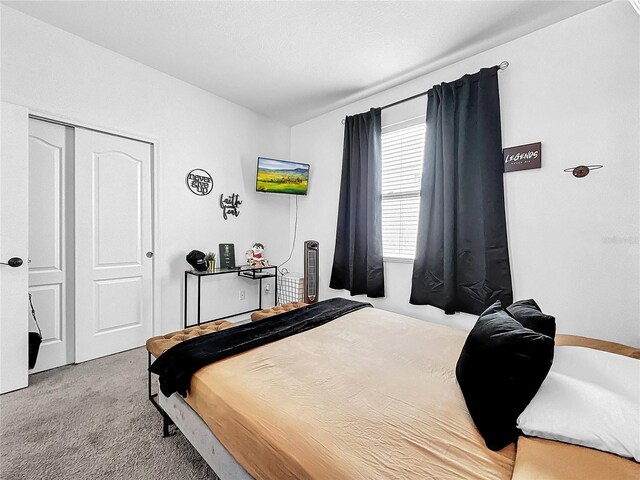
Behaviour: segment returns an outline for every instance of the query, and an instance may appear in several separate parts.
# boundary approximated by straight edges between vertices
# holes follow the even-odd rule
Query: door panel
[[[63,335],[64,328],[63,311],[62,307],[63,297],[61,290],[61,283],[56,284],[33,286],[29,289],[32,296],[32,301],[36,309],[43,338],[39,354],[39,363],[44,363],[45,352],[49,349],[45,347],[60,343],[66,340],[66,335]]]
[[[1,103],[0,158],[0,262],[5,262],[12,257],[21,257],[25,264],[15,268],[0,264],[0,393],[26,387],[28,383],[28,275],[27,270],[28,240],[28,112],[24,107]]]
[[[63,166],[65,134],[64,127],[58,125],[44,126],[38,125],[43,122],[31,119],[30,124],[29,149],[30,149],[29,210],[30,225],[32,234],[29,239],[30,270],[61,270],[61,253],[62,247],[61,228],[63,228],[62,205]],[[45,141],[43,136],[60,144],[55,145]]]
[[[73,235],[70,229],[69,208],[73,206],[73,194],[68,184],[72,169],[73,148],[71,143],[74,129],[57,124],[34,119],[29,119],[29,289],[43,337],[37,362],[31,373],[45,370],[72,363],[74,344],[72,289],[73,279],[72,257],[68,255],[68,246],[73,244]],[[36,330],[36,324],[30,319],[32,332]]]
[[[94,162],[94,219],[96,232],[94,250],[97,254],[95,266],[142,265],[142,195],[144,191],[142,171],[144,166],[142,161],[122,152],[95,153]]]
[[[96,281],[95,290],[97,325],[96,334],[102,334],[139,326],[142,322],[143,304],[143,285],[142,278],[138,277],[122,278],[108,280]]]
[[[151,144],[78,128],[76,132],[76,158],[75,162],[76,210],[76,361],[80,362],[143,345],[152,332],[152,277],[153,259],[145,256],[146,252],[152,250],[151,219]]]

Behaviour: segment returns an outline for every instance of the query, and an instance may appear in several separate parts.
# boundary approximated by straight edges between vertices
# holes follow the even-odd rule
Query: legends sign
[[[503,149],[504,167],[504,171],[508,172],[531,169],[541,168],[541,143],[540,142],[513,147]]]

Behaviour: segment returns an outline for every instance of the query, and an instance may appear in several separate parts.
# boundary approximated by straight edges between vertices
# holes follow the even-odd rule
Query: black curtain
[[[365,113],[346,117],[345,123],[342,172],[334,258],[330,282],[330,288],[350,290],[351,295],[365,294],[369,297],[384,297],[384,276],[381,219],[381,108],[375,108]]]
[[[451,313],[456,311],[478,314],[498,299],[505,305],[512,304],[512,286],[508,252],[505,216],[499,92],[497,75],[498,67],[484,68],[474,75],[467,75],[456,81],[435,86],[428,91],[426,140],[421,189],[421,200],[416,255],[414,263],[410,304],[432,305]]]

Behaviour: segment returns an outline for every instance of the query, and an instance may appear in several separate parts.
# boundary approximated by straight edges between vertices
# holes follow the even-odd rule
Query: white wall
[[[640,19],[627,2],[612,2],[374,96],[293,127],[291,135],[291,160],[312,163],[309,196],[300,199],[298,238],[293,270],[301,270],[301,242],[312,238],[321,242],[321,299],[349,293],[328,289],[335,238],[343,133],[341,118],[421,92],[440,82],[453,80],[507,59],[510,68],[499,74],[502,110],[503,146],[512,146],[539,141],[543,144],[543,169],[505,174],[508,228],[515,298],[535,298],[544,310],[556,316],[559,332],[598,337],[640,346],[639,249],[640,77]],[[463,328],[471,328],[476,317],[463,314],[448,317],[435,308],[408,304],[412,264],[385,263],[387,297],[371,302],[386,309]],[[580,164],[601,164],[605,167],[580,180],[562,170]]]
[[[258,154],[312,163],[309,196],[299,198],[300,213],[297,248],[289,269],[301,271],[301,241],[312,238],[321,241],[321,297],[340,295],[328,287],[335,236],[344,116],[383,105],[506,59],[512,65],[500,75],[504,146],[543,141],[543,169],[506,174],[507,209],[515,295],[519,298],[535,297],[544,309],[557,316],[559,331],[599,337],[640,345],[639,254],[639,145],[640,31],[638,17],[627,2],[608,4],[315,119],[290,129],[283,125],[4,6],[2,6],[2,100],[90,124],[156,137],[159,141],[159,231],[156,265],[160,281],[160,332],[178,328],[182,317],[182,273],[186,266],[184,256],[189,249],[215,250],[220,242],[235,242],[239,262],[244,249],[257,240],[267,245],[266,256],[277,263],[286,258],[293,208],[284,197],[254,193],[255,160]],[[385,263],[387,297],[373,302],[380,307],[468,329],[475,319],[467,315],[445,316],[435,308],[408,305],[411,264]],[[253,302],[250,284],[235,280],[221,290],[212,289],[203,315],[224,314]],[[213,194],[196,198],[184,187],[184,174],[196,166],[207,169],[217,182]],[[223,221],[216,200],[220,193],[238,192],[244,201],[239,218]],[[580,163],[602,163],[606,167],[579,181],[561,170]],[[242,305],[234,302],[240,285],[245,285],[249,297]]]
[[[1,9],[2,73],[2,101],[25,106],[30,109],[113,130],[155,137],[159,142],[159,224],[155,263],[160,281],[160,322],[158,333],[181,328],[183,272],[188,266],[184,260],[185,254],[192,249],[217,251],[218,243],[235,242],[238,262],[244,260],[243,252],[258,240],[266,246],[265,256],[277,262],[288,256],[289,220],[288,198],[255,193],[255,170],[258,155],[288,158],[290,149],[290,128],[204,91],[2,5]],[[246,310],[257,304],[257,289],[250,281],[228,278],[224,280],[205,279],[202,284],[218,282],[225,288],[205,288],[203,293],[208,298],[203,310],[204,318],[231,313],[235,308]],[[214,177],[214,191],[206,197],[196,197],[185,187],[185,174],[193,168],[204,168]],[[240,217],[223,221],[218,202],[219,194],[239,193],[242,202]],[[247,300],[237,302],[239,288],[247,289]],[[267,305],[274,300],[271,295],[264,298]]]

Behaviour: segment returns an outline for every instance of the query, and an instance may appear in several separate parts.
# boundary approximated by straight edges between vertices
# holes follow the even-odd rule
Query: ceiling
[[[2,1],[6,5],[243,106],[289,125],[293,125],[534,31],[604,3],[600,1],[542,1],[353,1],[339,2],[317,1],[278,2],[224,1]]]

